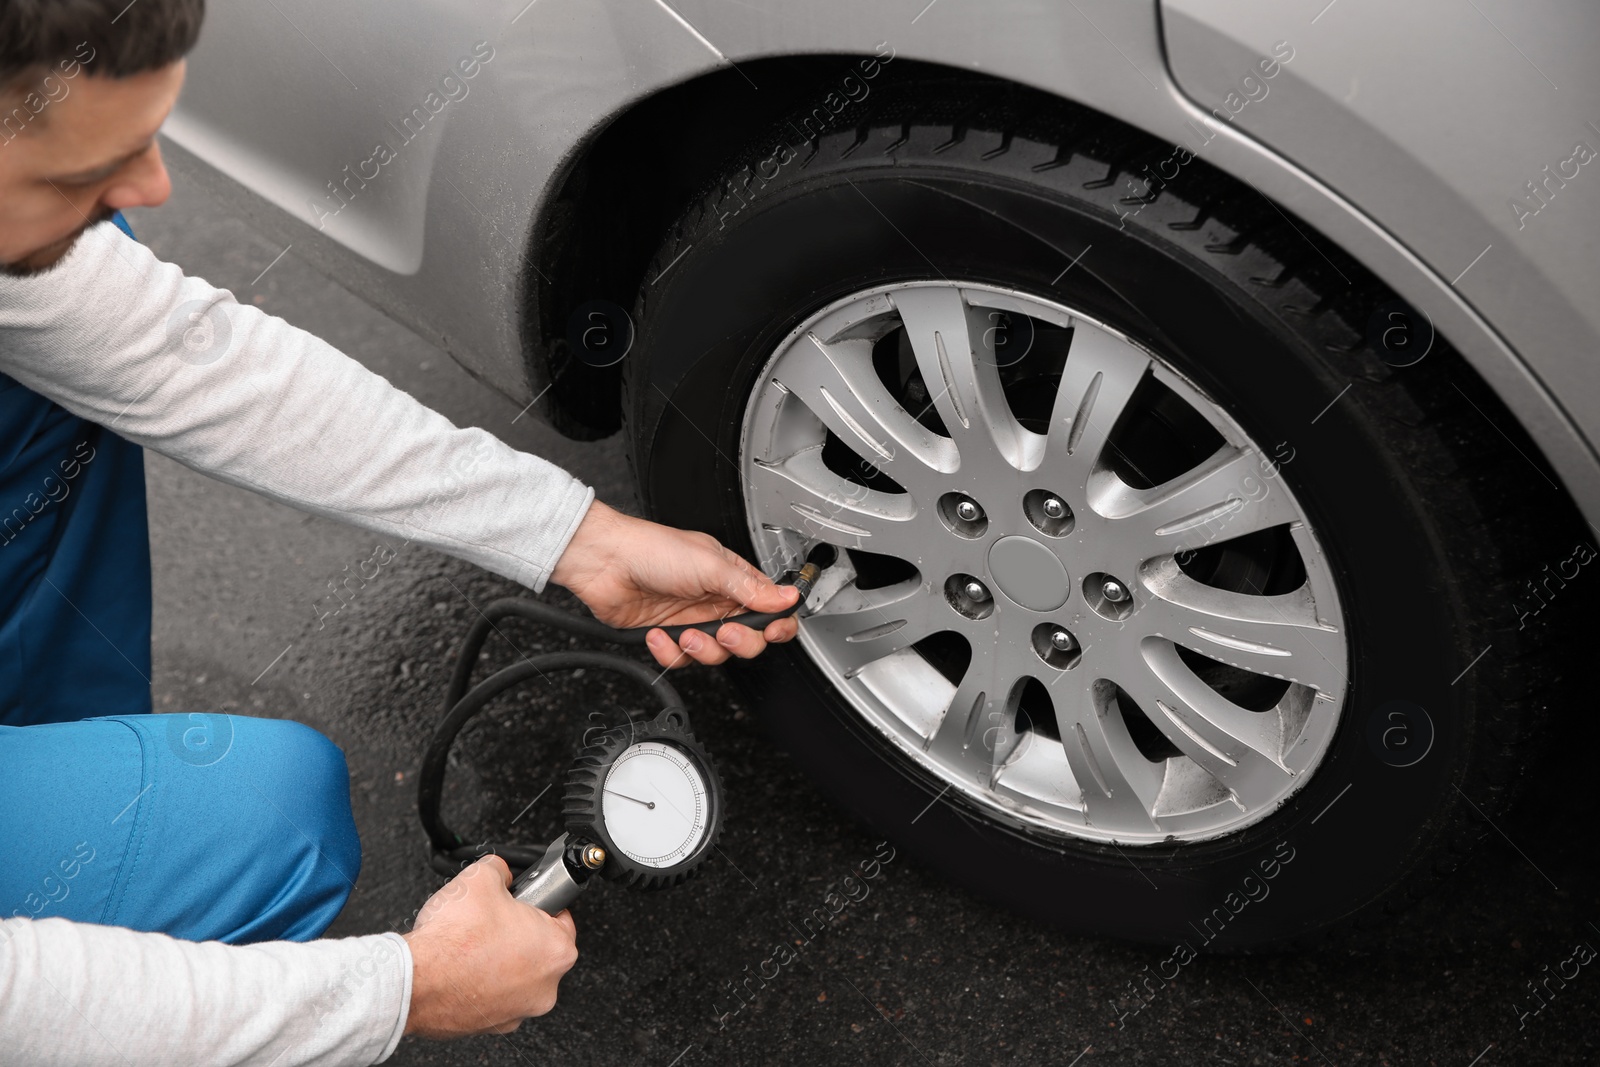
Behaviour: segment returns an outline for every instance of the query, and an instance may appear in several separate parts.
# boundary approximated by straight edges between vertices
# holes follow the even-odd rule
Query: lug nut
[[[1061,518],[1066,512],[1066,506],[1060,499],[1053,497],[1048,497],[1042,504],[1042,509],[1046,516],[1053,519]]]
[[[1064,630],[1058,629],[1051,634],[1050,640],[1053,647],[1059,651],[1069,651],[1075,646],[1075,642],[1071,634]]]
[[[977,522],[982,516],[982,511],[976,503],[970,500],[963,500],[956,505],[955,511],[960,519],[967,522]]]
[[[990,594],[986,587],[979,581],[973,580],[967,582],[964,587],[964,592],[969,599],[976,602],[983,602],[990,599]]]
[[[1127,588],[1120,582],[1115,579],[1107,578],[1102,586],[1102,594],[1106,600],[1112,603],[1121,603],[1130,599],[1130,594]]]

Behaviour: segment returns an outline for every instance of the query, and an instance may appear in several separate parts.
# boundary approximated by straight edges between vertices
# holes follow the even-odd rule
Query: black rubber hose
[[[684,706],[676,689],[664,679],[666,672],[614,654],[585,651],[563,651],[529,656],[499,671],[469,690],[470,679],[486,640],[500,618],[523,617],[613,644],[642,645],[652,626],[617,629],[528,598],[501,598],[487,604],[469,629],[459,653],[446,693],[444,715],[425,751],[418,783],[418,812],[431,846],[430,867],[450,877],[466,863],[490,853],[501,856],[515,872],[538,861],[544,847],[469,845],[443,822],[440,809],[449,751],[460,731],[497,696],[512,687],[550,671],[588,668],[613,671],[634,679],[655,693],[663,708]],[[801,589],[794,605],[779,612],[738,614],[720,620],[660,627],[675,641],[688,629],[696,629],[714,638],[723,622],[738,622],[758,630],[797,611],[806,600],[821,570],[832,564],[837,555],[831,546],[818,545],[811,551],[800,571],[785,576],[776,584],[794,584]]]
[[[469,845],[443,822],[440,811],[443,782],[450,748],[459,733],[469,721],[485,709],[493,698],[524,681],[549,671],[589,668],[618,672],[639,682],[656,694],[663,708],[684,706],[677,690],[665,680],[665,673],[613,654],[576,650],[532,655],[495,673],[456,701],[438,726],[424,754],[418,785],[418,811],[435,854],[451,860],[474,859],[491,851],[501,856],[514,868],[534,863],[543,850],[510,846],[495,848]]]

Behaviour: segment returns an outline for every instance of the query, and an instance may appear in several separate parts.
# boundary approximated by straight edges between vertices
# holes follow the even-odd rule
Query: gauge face
[[[710,829],[707,780],[697,762],[679,747],[662,741],[643,741],[626,748],[611,766],[603,783],[600,810],[605,829],[615,848],[637,864],[659,869],[673,867],[696,852]]]

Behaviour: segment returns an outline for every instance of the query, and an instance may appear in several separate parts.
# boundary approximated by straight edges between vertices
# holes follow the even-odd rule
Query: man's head
[[[158,205],[168,197],[170,186],[154,136],[176,101],[184,75],[183,57],[194,45],[204,14],[204,0],[9,0],[0,0],[0,273],[27,274],[46,269],[64,257],[83,230],[123,208]]]

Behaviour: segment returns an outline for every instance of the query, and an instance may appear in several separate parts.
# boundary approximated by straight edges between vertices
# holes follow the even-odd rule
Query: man
[[[150,585],[141,447],[301,509],[449,552],[539,591],[555,580],[612,626],[667,624],[790,607],[795,597],[710,537],[630,518],[595,500],[593,490],[538,457],[516,452],[480,429],[460,429],[322,342],[159,260],[109,221],[118,209],[162,204],[170,189],[154,136],[178,95],[204,10],[200,0],[0,0],[0,1049],[7,1064],[369,1064],[387,1059],[405,1032],[437,1037],[508,1031],[554,1007],[558,980],[576,961],[574,921],[514,901],[505,864],[492,856],[473,864],[424,904],[410,933],[315,941],[343,906],[361,864],[342,753],[300,723],[247,717],[150,714]],[[663,667],[750,657],[797,632],[792,617],[757,631],[725,624],[714,642],[690,631],[679,646],[655,629],[649,648]]]

